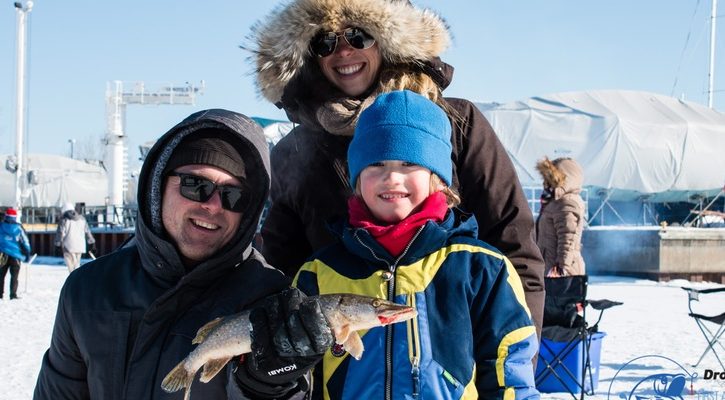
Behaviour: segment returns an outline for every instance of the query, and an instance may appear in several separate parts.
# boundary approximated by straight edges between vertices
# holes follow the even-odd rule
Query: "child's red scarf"
[[[412,239],[418,229],[430,220],[438,223],[443,221],[448,209],[446,197],[442,192],[436,192],[427,197],[420,206],[419,211],[413,213],[397,223],[390,225],[380,225],[359,196],[353,196],[348,200],[349,222],[353,227],[366,229],[393,257],[398,257]]]

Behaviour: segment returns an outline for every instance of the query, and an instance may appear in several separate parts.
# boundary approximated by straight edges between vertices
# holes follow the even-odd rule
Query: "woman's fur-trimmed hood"
[[[574,160],[570,158],[558,158],[552,161],[546,157],[537,163],[536,167],[542,176],[545,185],[557,192],[568,193],[580,193],[583,182],[583,172],[579,164]],[[556,198],[560,197],[555,194]]]
[[[376,39],[383,61],[390,64],[406,64],[429,60],[440,55],[450,44],[451,36],[445,21],[431,10],[414,7],[408,0],[296,0],[282,5],[253,27],[250,38],[254,43],[250,49],[254,54],[256,81],[258,89],[267,100],[275,104],[281,101],[285,88],[300,72],[307,62],[315,61],[309,49],[309,43],[316,34],[323,31],[339,31],[352,26],[361,28]]]

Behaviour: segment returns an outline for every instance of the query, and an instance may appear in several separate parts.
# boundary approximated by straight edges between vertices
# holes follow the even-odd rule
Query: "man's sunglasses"
[[[352,27],[344,29],[342,33],[330,32],[324,32],[320,33],[313,38],[310,45],[312,53],[320,57],[325,57],[331,55],[335,50],[338,43],[338,38],[343,37],[348,44],[352,47],[359,50],[367,49],[371,47],[375,44],[375,39],[363,30],[359,28]]]
[[[251,200],[251,192],[245,182],[242,180],[242,186],[219,185],[206,178],[195,175],[183,173],[171,173],[170,176],[178,176],[180,179],[180,194],[185,198],[194,201],[203,203],[207,201],[212,197],[216,190],[220,192],[221,205],[223,209],[239,213],[243,212],[250,204]]]

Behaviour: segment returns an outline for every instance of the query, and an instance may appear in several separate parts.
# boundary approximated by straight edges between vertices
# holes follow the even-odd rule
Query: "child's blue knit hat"
[[[391,92],[380,95],[368,108],[361,113],[353,138],[348,149],[348,164],[350,184],[353,189],[360,173],[364,168],[376,162],[387,160],[402,160],[425,167],[437,175],[450,187],[452,180],[451,141],[451,125],[447,115],[437,104],[418,94],[408,90]]]

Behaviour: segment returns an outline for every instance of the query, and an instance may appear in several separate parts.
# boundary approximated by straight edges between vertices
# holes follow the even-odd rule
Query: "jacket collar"
[[[332,225],[331,229],[337,233],[346,249],[355,255],[373,264],[400,265],[408,265],[443,247],[452,241],[454,237],[466,237],[477,238],[478,226],[476,220],[473,216],[458,209],[452,209],[447,214],[444,220],[439,224],[430,221],[425,224],[409,245],[408,249],[401,254],[400,259],[396,259],[387,252],[365,229],[352,227],[349,223],[342,221]]]

